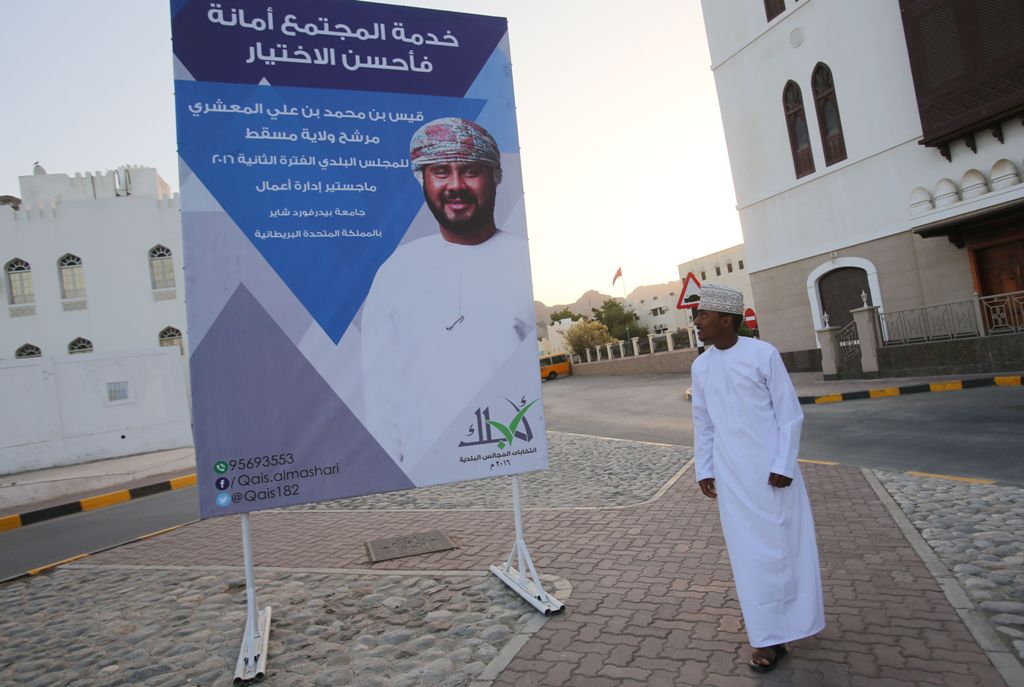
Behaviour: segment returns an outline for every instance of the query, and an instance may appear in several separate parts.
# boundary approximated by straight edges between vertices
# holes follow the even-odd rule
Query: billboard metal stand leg
[[[266,606],[262,611],[257,613],[257,607],[253,567],[253,563],[248,513],[241,514],[244,565],[246,584],[247,610],[247,618],[235,671],[234,684],[253,681],[261,681],[265,676],[271,617],[271,606]]]
[[[491,572],[541,612],[547,615],[564,610],[565,606],[553,596],[545,592],[525,542],[523,529],[519,479],[515,474],[512,478],[514,514],[516,538],[508,559],[502,566],[490,566]]]

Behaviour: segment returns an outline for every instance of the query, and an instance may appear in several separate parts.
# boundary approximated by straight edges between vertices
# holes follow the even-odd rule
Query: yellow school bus
[[[564,354],[556,354],[556,355],[540,357],[540,371],[542,379],[552,380],[556,379],[560,376],[568,376],[572,374],[571,362],[568,356]]]

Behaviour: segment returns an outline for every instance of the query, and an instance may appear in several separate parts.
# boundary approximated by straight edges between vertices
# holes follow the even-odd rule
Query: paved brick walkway
[[[539,570],[566,578],[574,585],[568,611],[551,619],[520,651],[494,684],[521,687],[529,685],[780,685],[913,687],[919,685],[996,686],[1005,684],[900,532],[859,470],[843,466],[803,465],[817,522],[828,626],[819,637],[796,643],[790,656],[769,677],[754,676],[746,667],[745,637],[714,503],[698,495],[689,471],[658,500],[643,505],[601,510],[528,510],[525,517],[528,542]],[[353,568],[412,570],[482,570],[505,557],[514,535],[510,511],[331,512],[301,513],[283,511],[252,514],[256,566],[295,568]],[[241,555],[238,519],[220,517],[88,558],[90,564],[126,564],[159,566],[240,565]],[[370,565],[363,543],[369,539],[429,529],[443,528],[459,546],[457,550]]]

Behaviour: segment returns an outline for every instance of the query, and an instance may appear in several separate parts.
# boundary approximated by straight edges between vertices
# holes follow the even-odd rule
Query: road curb
[[[1021,386],[1023,378],[1019,375],[1013,376],[998,376],[960,380],[947,380],[938,382],[846,392],[816,396],[800,396],[799,400],[802,405],[815,405],[828,404],[856,400],[868,400],[880,398],[887,398],[924,393],[937,393],[981,388]]]
[[[82,512],[97,510],[121,503],[140,498],[196,485],[196,474],[192,473],[187,475],[137,487],[109,492],[48,507],[0,517],[0,533],[55,518]]]
[[[871,469],[861,467],[861,472],[903,535],[922,562],[979,646],[1009,686],[1024,685],[1024,667],[1013,652],[1006,646],[993,626],[979,610],[952,573],[914,526]]]

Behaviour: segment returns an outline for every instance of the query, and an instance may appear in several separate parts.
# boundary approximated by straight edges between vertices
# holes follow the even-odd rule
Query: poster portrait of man
[[[446,117],[426,123],[411,137],[409,163],[422,189],[425,202],[436,223],[436,232],[400,245],[378,270],[362,310],[361,332],[367,429],[411,477],[424,456],[452,423],[466,417],[466,435],[478,435],[491,427],[475,427],[470,416],[462,416],[466,406],[515,352],[529,346],[535,354],[535,333],[527,241],[521,236],[501,229],[495,222],[495,204],[502,179],[502,161],[497,142],[487,130],[466,118]],[[506,399],[512,413],[522,408],[529,399],[517,397]]]

